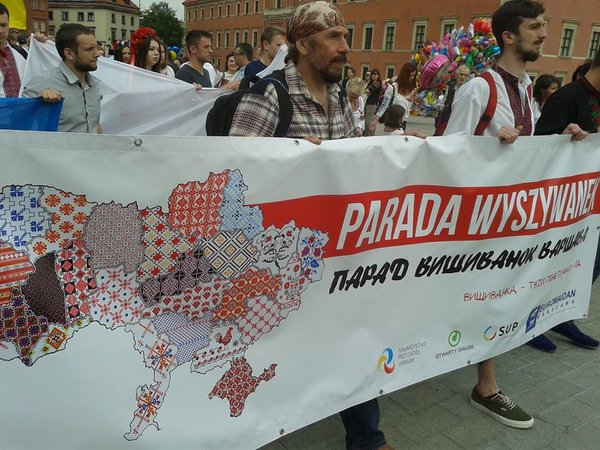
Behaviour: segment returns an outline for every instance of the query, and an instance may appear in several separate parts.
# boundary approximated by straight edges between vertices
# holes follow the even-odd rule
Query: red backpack
[[[474,135],[478,136],[482,136],[485,130],[488,126],[495,112],[497,104],[497,90],[495,82],[490,72],[484,72],[479,76],[487,82],[490,90],[490,94],[486,108],[476,128]],[[446,112],[445,117],[438,121],[436,125],[434,136],[442,136],[448,124],[451,113],[451,106],[450,110]]]

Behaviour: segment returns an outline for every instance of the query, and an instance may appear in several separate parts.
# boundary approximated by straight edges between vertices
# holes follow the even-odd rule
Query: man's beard
[[[531,50],[524,50],[522,46],[520,39],[517,43],[516,51],[524,62],[533,62],[537,60],[540,56],[541,51]]]
[[[86,64],[76,60],[74,63],[74,67],[78,70],[82,72],[84,72],[95,71],[97,68],[97,64],[94,65],[90,64]]]
[[[341,63],[345,64],[347,61],[347,55],[343,54],[333,59],[332,59],[326,67],[319,67],[312,61],[314,67],[317,71],[321,77],[323,81],[327,84],[337,83],[341,81],[343,74],[343,67],[342,65],[339,71],[333,71],[331,68],[334,63]]]

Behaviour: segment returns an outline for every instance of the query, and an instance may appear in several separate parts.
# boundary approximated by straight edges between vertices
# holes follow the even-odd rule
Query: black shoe
[[[591,349],[595,349],[599,347],[600,343],[599,341],[589,336],[584,333],[577,327],[573,321],[567,321],[552,328],[553,331],[571,340],[574,344],[583,348]]]
[[[555,344],[548,338],[543,334],[542,334],[527,342],[527,344],[536,349],[549,353],[554,353],[557,348]]]

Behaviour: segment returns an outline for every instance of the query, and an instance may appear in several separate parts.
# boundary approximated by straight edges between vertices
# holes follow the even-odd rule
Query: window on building
[[[567,72],[562,71],[558,71],[553,74],[560,80],[561,80],[561,85],[564,85],[567,78]]]
[[[258,30],[254,29],[252,35],[252,45],[254,48],[258,48]]]
[[[67,11],[62,11],[61,17],[62,21],[69,21],[69,12]]]
[[[588,53],[588,57],[589,59],[593,59],[597,51],[599,51],[600,47],[600,27],[598,30],[594,29],[592,32],[592,36],[590,41],[590,45]]]
[[[135,20],[133,16],[130,19],[130,26],[134,27],[135,25]]]
[[[127,35],[127,30],[125,29],[121,29],[121,40],[125,40]]]
[[[53,18],[53,11],[49,10],[48,13],[48,17],[50,21],[51,21],[55,20]]]
[[[226,16],[229,16],[230,14],[230,4],[227,4],[226,7]]]
[[[222,13],[222,6],[220,5],[218,5],[217,12],[218,17],[221,17]]]
[[[389,65],[387,66],[386,67],[386,78],[388,79],[394,77],[396,69],[394,65]]]
[[[32,0],[31,7],[33,9],[38,9],[38,5],[37,0]]]
[[[365,50],[371,50],[372,48],[372,43],[374,26],[373,24],[369,24],[364,26],[363,31],[363,47],[361,47]]]
[[[244,31],[243,34],[243,42],[248,42],[248,38],[249,34],[248,31]]]
[[[347,26],[348,34],[346,40],[348,45],[350,49],[352,49],[353,41],[354,27],[353,25],[349,25]]]
[[[55,34],[55,26],[51,25],[49,27],[49,34],[50,36],[54,36]]]
[[[213,18],[213,6],[210,6],[209,11],[209,18]]]
[[[77,21],[79,22],[83,22],[84,20],[84,12],[78,12],[77,17]]]
[[[384,44],[383,48],[387,51],[390,51],[394,49],[395,41],[396,23],[390,23],[386,24],[385,23]]]
[[[200,19],[203,20],[204,18],[204,9],[203,7],[200,11]]]
[[[367,72],[369,72],[369,66],[365,64],[364,64],[362,65],[361,66],[361,78],[364,80],[366,77]]]
[[[276,9],[281,8],[281,0],[275,0],[275,7]]]
[[[216,37],[216,48],[220,48],[221,46],[221,32],[217,32]]]
[[[456,27],[457,19],[455,18],[451,18],[447,19],[443,19],[441,23],[441,38],[442,38],[447,34],[451,33]]]
[[[43,11],[47,8],[45,8],[46,5],[45,0],[40,0],[38,3],[39,9]]]
[[[239,38],[239,31],[235,31],[234,40],[234,46],[236,46],[240,43]]]
[[[225,48],[229,49],[230,47],[230,34],[228,30],[226,33],[225,31]]]
[[[240,2],[236,3],[236,15],[238,15],[239,17],[240,13],[240,3],[238,3]]]
[[[426,21],[415,21],[413,27],[413,50],[417,50],[423,46],[425,42],[425,39],[427,23]]]
[[[249,14],[249,2],[250,1],[246,0],[244,6],[244,12],[245,14]]]
[[[255,0],[254,3],[254,11],[255,13],[259,12],[259,0]]]
[[[111,23],[114,23],[112,24],[116,23],[116,18],[114,13],[112,13],[111,16]]]
[[[575,33],[576,25],[574,24],[564,24],[559,53],[559,56],[571,56],[572,54]]]
[[[87,15],[87,22],[93,22],[95,21],[94,12],[88,12]]]
[[[116,39],[116,32],[117,32],[116,28],[111,28],[111,41],[115,41]]]
[[[121,21],[122,25],[126,25],[126,18],[123,14],[121,17],[122,19]]]

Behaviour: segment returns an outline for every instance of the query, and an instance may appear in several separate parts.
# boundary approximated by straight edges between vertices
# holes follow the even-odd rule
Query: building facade
[[[388,77],[397,73],[402,65],[409,61],[419,47],[428,41],[439,41],[444,34],[456,27],[467,26],[479,17],[490,18],[493,13],[505,0],[340,0],[332,2],[337,4],[345,19],[350,33],[348,39],[351,50],[348,62],[362,74],[372,68],[377,68]],[[286,20],[298,5],[307,2],[300,0],[183,0],[185,30],[203,29],[212,33],[215,52],[214,65],[221,66],[227,53],[239,42],[247,42],[257,49],[262,28],[275,24],[285,27]],[[562,79],[569,79],[574,70],[595,52],[600,46],[600,10],[597,0],[577,0],[577,7],[573,8],[573,3],[562,0],[545,0],[548,37],[543,47],[542,57],[538,61],[529,64],[529,72],[533,77],[543,73],[553,74]]]
[[[32,32],[37,32],[48,33],[48,6],[46,0],[25,0],[24,3],[26,8],[27,20],[27,29],[25,34],[28,34]]]
[[[140,9],[132,0],[87,0],[71,1],[49,0],[49,22],[48,33],[53,36],[63,23],[80,23],[93,30],[98,42],[104,44],[109,44],[116,40],[129,40],[131,36],[139,26],[140,20]]]

